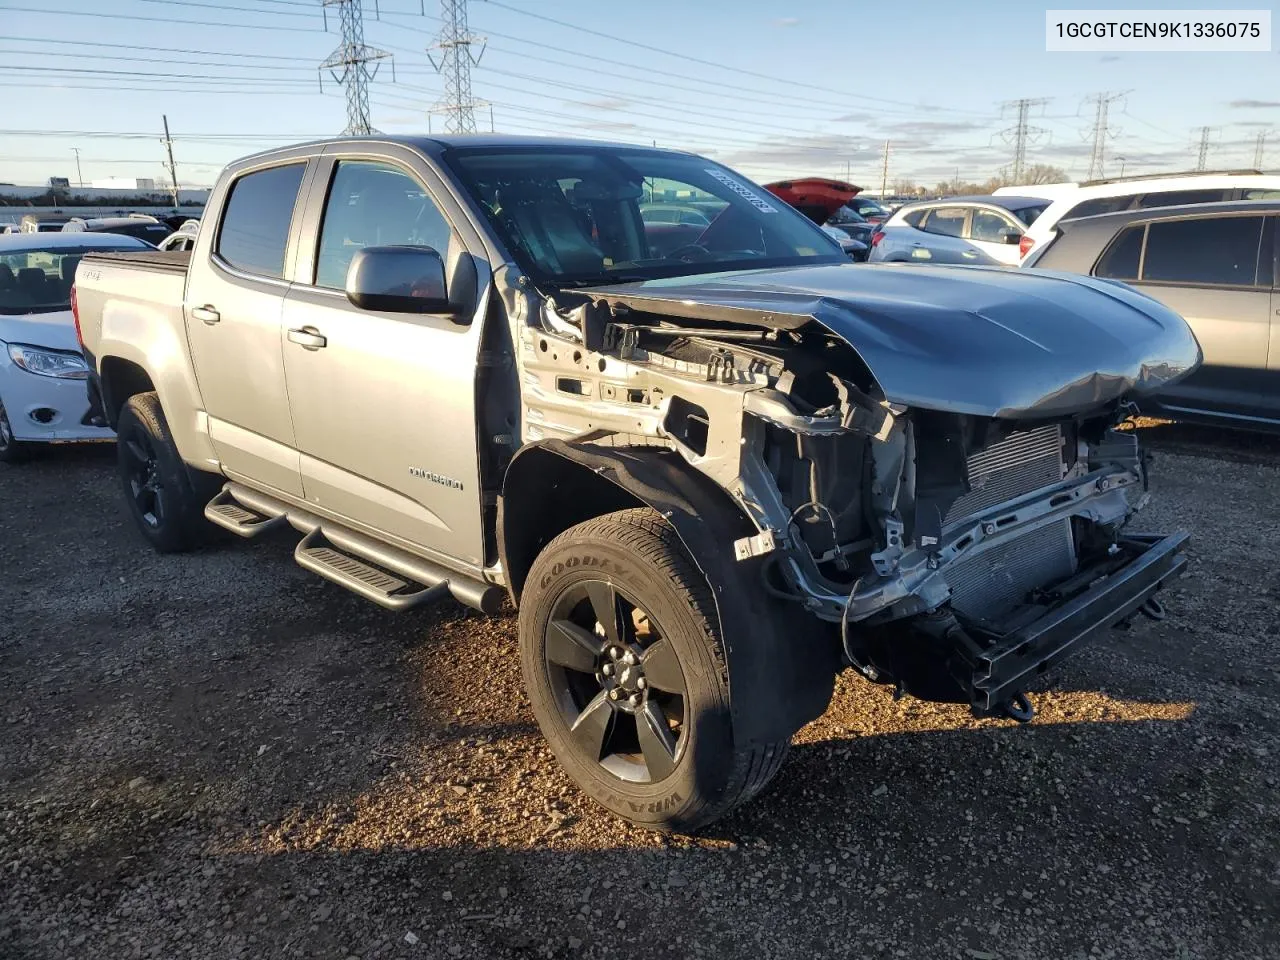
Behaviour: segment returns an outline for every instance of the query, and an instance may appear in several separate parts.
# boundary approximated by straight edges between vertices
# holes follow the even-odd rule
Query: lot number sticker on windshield
[[[706,168],[705,172],[726,186],[741,197],[746,200],[762,213],[778,213],[777,208],[725,173],[716,169]]]

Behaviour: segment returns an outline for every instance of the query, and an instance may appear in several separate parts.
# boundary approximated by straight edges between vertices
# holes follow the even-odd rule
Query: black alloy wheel
[[[159,528],[165,521],[165,488],[161,478],[161,470],[158,458],[151,439],[146,433],[139,431],[121,442],[123,471],[139,517],[143,523],[152,528]]]
[[[556,704],[577,748],[614,776],[632,783],[655,783],[671,776],[686,746],[686,683],[674,646],[640,604],[609,581],[581,580],[568,587],[555,601],[546,627],[544,648],[547,675]]]

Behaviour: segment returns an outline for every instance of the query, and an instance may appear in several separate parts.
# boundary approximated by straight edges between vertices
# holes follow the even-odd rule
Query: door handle
[[[978,256],[977,252],[971,250],[967,250],[962,252],[962,256],[966,258],[973,259]]]
[[[218,311],[210,305],[194,307],[190,311],[192,317],[201,321],[208,325],[212,325],[220,322],[220,315]]]
[[[319,333],[314,327],[303,327],[289,330],[287,334],[288,340],[310,350],[315,350],[323,348],[327,345],[327,338]]]

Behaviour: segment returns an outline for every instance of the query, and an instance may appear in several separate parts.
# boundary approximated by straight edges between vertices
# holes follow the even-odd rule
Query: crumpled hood
[[[744,271],[614,285],[578,291],[592,297],[667,316],[793,329],[815,321],[846,341],[861,356],[888,400],[910,406],[988,417],[1034,419],[1086,412],[1121,397],[1152,393],[1192,372],[1201,361],[1200,347],[1186,322],[1170,309],[1123,284],[1064,273],[998,268],[878,264],[849,264]]]
[[[73,316],[69,310],[55,312],[19,315],[0,314],[0,343],[20,343],[29,345],[76,352],[81,352],[75,333]]]

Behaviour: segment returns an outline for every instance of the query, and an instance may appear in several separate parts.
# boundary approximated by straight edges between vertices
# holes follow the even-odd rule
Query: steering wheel
[[[713,259],[714,255],[704,247],[696,243],[687,243],[669,252],[667,258],[678,259],[687,262],[706,262]]]

